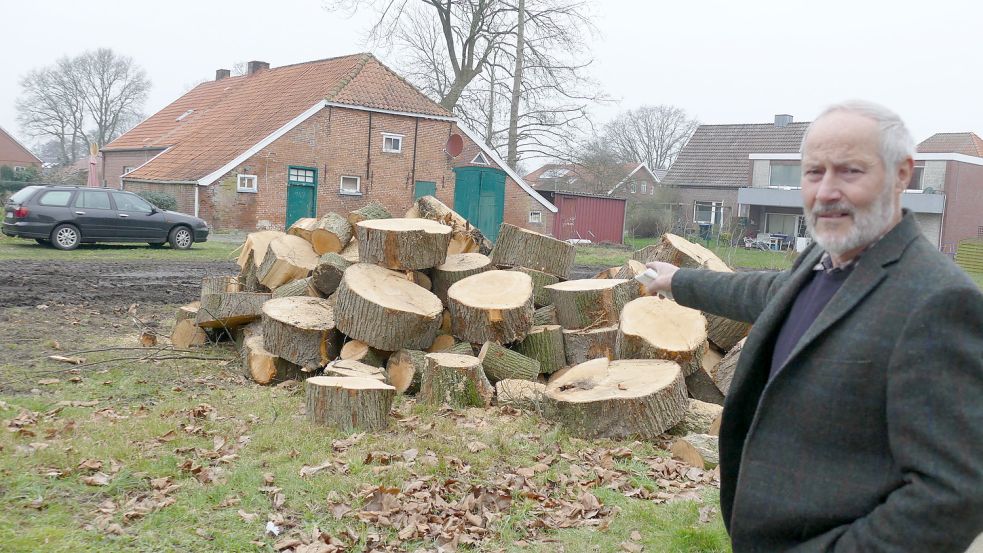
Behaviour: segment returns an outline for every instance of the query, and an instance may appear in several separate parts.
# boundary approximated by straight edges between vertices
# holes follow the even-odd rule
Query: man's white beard
[[[832,255],[840,255],[872,243],[885,233],[897,209],[893,187],[885,182],[885,190],[877,200],[866,209],[859,210],[846,200],[830,204],[822,204],[816,203],[806,217],[807,229],[817,244]],[[816,228],[818,216],[826,212],[847,212],[852,220],[852,226],[845,232],[825,232]]]

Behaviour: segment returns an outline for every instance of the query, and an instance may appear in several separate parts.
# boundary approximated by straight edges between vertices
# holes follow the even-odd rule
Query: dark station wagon
[[[9,236],[36,240],[40,244],[50,245],[63,250],[72,250],[82,243],[109,242],[145,242],[153,246],[160,246],[169,242],[173,249],[189,249],[194,242],[206,242],[209,228],[203,219],[172,211],[160,210],[139,196],[126,191],[68,186],[28,186],[15,193],[5,204],[2,225],[2,233]]]

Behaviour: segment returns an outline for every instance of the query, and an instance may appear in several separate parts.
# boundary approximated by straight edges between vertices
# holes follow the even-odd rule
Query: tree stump
[[[358,243],[357,239],[353,238],[345,248],[338,254],[343,258],[353,264],[359,262],[359,250]]]
[[[310,240],[314,250],[319,256],[328,253],[339,253],[347,246],[353,235],[353,228],[346,218],[333,212],[329,213],[317,220],[316,224],[312,230]]]
[[[492,251],[492,245],[478,228],[472,225],[463,217],[432,196],[425,196],[418,199],[406,214],[406,218],[424,218],[451,227],[452,231],[452,236],[447,248],[447,254],[476,253],[487,255]]]
[[[370,346],[385,351],[393,351],[401,349],[424,349],[430,346],[436,337],[440,324],[443,307],[439,299],[430,292],[406,280],[403,274],[374,265],[362,263],[353,265],[346,270],[337,291],[336,315],[338,319],[338,328],[348,336],[364,342]]]
[[[409,270],[428,269],[444,263],[448,244],[451,236],[451,228],[425,219],[392,218],[361,221],[357,226],[359,257],[361,262],[377,264],[393,270]]]
[[[559,324],[569,330],[604,327],[618,324],[621,311],[627,303],[639,297],[639,285],[635,280],[613,279],[582,279],[562,282],[545,287],[551,292]]]
[[[714,422],[722,413],[723,407],[717,404],[705,402],[695,399],[689,399],[688,408],[683,420],[668,431],[668,433],[679,436],[684,436],[691,433],[706,434],[711,434],[711,430]]]
[[[299,296],[271,299],[263,307],[263,331],[264,345],[269,352],[300,366],[307,370],[314,370],[325,365],[338,355],[339,347],[339,337],[335,327],[334,312],[324,299]]]
[[[272,240],[269,244],[266,254],[257,269],[256,273],[259,283],[268,288],[273,289],[286,283],[306,277],[317,266],[318,258],[310,243],[297,236],[291,235],[283,235]]]
[[[424,404],[435,405],[447,404],[453,407],[489,407],[494,394],[494,389],[488,380],[478,359],[472,356],[460,355],[448,353],[431,353],[426,355],[426,365],[422,375],[419,401]]]
[[[414,394],[419,391],[421,379],[425,366],[425,352],[418,350],[402,349],[393,353],[389,358],[386,366],[390,384],[394,386],[398,394]]]
[[[384,382],[387,376],[385,370],[379,367],[375,367],[358,361],[350,360],[343,360],[339,359],[331,362],[324,367],[324,376],[346,376],[372,378]]]
[[[526,337],[516,345],[515,350],[524,355],[540,362],[540,374],[551,374],[567,365],[562,328],[558,325],[543,325],[531,327]]]
[[[207,342],[207,335],[205,331],[195,323],[200,304],[200,300],[178,308],[175,318],[175,324],[172,331],[171,340],[173,347],[177,349],[186,349],[203,345]]]
[[[254,322],[243,328],[243,333],[239,349],[244,376],[257,383],[263,385],[290,380],[304,380],[307,376],[298,365],[293,364],[274,355],[265,349],[263,339],[261,322]]]
[[[359,340],[349,340],[342,346],[339,356],[343,360],[357,361],[371,366],[378,367],[385,365],[386,361],[391,353],[371,347],[366,343]]]
[[[501,406],[506,405],[519,409],[534,410],[541,410],[544,404],[546,385],[536,381],[510,379],[500,381],[495,384],[496,396],[496,403]]]
[[[261,264],[264,258],[270,242],[276,238],[284,235],[283,231],[270,230],[250,233],[248,234],[238,257],[237,263],[241,269],[245,269],[248,257],[252,254],[254,266],[257,267]]]
[[[533,311],[532,280],[527,274],[514,271],[490,270],[470,276],[455,283],[448,289],[448,306],[451,313],[453,334],[464,341],[475,343],[490,341],[506,343],[524,339],[531,325]]]
[[[660,360],[630,360],[610,361],[600,358],[566,369],[564,373],[552,379],[546,388],[547,412],[574,435],[584,438],[610,438],[617,439],[636,436],[646,439],[654,439],[683,419],[688,405],[683,377],[679,367],[675,362]]]
[[[372,378],[335,377],[315,377],[305,380],[307,419],[316,424],[325,424],[346,432],[357,430],[372,431],[385,430],[389,424],[389,413],[395,394],[395,388]]]
[[[317,266],[314,269],[311,276],[313,286],[322,294],[326,296],[334,293],[340,283],[344,273],[344,271],[353,264],[337,253],[326,253],[319,258]]]
[[[498,266],[523,267],[551,274],[564,279],[568,278],[576,253],[575,247],[568,243],[528,230],[503,223],[498,238],[491,255],[492,263]]]
[[[616,343],[618,332],[618,326],[610,326],[593,329],[575,330],[561,330],[564,343],[564,349],[567,365],[577,365],[584,362],[601,357],[611,360],[617,359]]]
[[[710,470],[717,466],[719,461],[718,437],[706,434],[690,434],[676,440],[673,444],[670,451],[673,459],[680,460],[692,466],[706,470]]]
[[[621,314],[621,322],[617,337],[616,351],[620,359],[665,359],[677,362],[682,368],[684,376],[688,376],[702,369],[703,350],[707,341],[706,332],[706,320],[699,311],[678,305],[674,301],[651,296],[647,296],[629,302],[624,308]]]
[[[728,394],[729,390],[739,359],[740,354],[747,339],[738,342],[709,373],[714,383],[717,387],[724,395]]]
[[[347,220],[353,228],[361,221],[375,219],[387,219],[393,217],[386,208],[377,202],[372,202],[358,209],[348,213]]]
[[[540,362],[515,351],[506,348],[494,342],[485,342],[479,352],[478,357],[487,378],[493,384],[499,381],[508,379],[535,380],[541,371]]]
[[[469,276],[492,269],[491,262],[487,256],[477,253],[464,253],[460,254],[449,254],[443,263],[433,268],[433,293],[447,306],[447,290],[455,283]]]
[[[545,325],[557,325],[559,324],[557,319],[555,306],[551,305],[549,305],[539,308],[534,311],[532,324],[540,326]]]
[[[553,297],[551,292],[546,287],[559,283],[559,278],[554,275],[532,269],[521,267],[516,267],[511,270],[519,271],[529,275],[532,280],[533,284],[534,303],[535,307],[541,307],[553,304]]]
[[[261,317],[263,304],[272,297],[270,293],[235,292],[228,292],[226,293],[210,293],[203,296],[199,309],[196,315],[196,324],[203,328],[220,328],[230,330],[257,320]]]
[[[313,286],[312,277],[307,277],[286,283],[276,288],[272,293],[273,298],[289,297],[294,296],[322,297],[321,293]]]

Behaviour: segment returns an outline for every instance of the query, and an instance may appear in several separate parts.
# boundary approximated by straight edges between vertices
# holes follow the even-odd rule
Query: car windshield
[[[24,202],[40,187],[36,186],[28,186],[13,194],[8,201],[8,203],[13,204],[19,204]]]

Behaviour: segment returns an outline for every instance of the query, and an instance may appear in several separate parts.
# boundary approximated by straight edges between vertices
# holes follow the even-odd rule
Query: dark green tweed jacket
[[[983,529],[983,297],[974,282],[921,236],[913,215],[907,212],[901,222],[864,254],[849,277],[796,346],[780,372],[767,382],[774,341],[791,305],[822,253],[815,245],[802,254],[792,269],[779,273],[719,273],[682,269],[673,277],[672,290],[678,303],[754,324],[741,355],[725,406],[720,433],[721,508],[736,551],[794,551],[963,552]]]

